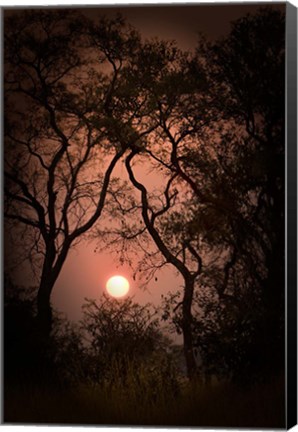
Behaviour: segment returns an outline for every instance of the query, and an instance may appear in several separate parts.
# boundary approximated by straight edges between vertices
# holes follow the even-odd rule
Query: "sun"
[[[124,277],[119,275],[115,275],[108,280],[106,284],[106,288],[108,293],[112,296],[116,298],[119,298],[124,296],[128,293],[130,286],[128,280]]]

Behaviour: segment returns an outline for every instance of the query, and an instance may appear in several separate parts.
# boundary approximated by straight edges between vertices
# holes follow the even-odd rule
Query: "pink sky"
[[[81,307],[85,298],[97,299],[104,291],[106,282],[110,276],[118,274],[125,276],[129,281],[131,288],[128,295],[134,296],[135,301],[143,304],[149,302],[160,304],[161,295],[170,292],[175,292],[180,288],[181,280],[169,265],[161,270],[157,275],[158,279],[150,282],[146,291],[141,291],[132,278],[132,270],[127,266],[120,267],[114,260],[110,253],[94,253],[96,243],[83,241],[75,249],[71,250],[53,291],[52,300],[54,307],[66,314],[69,319],[76,320],[81,317]],[[250,12],[254,13],[261,4],[247,5],[229,5],[216,6],[210,5],[174,7],[160,7],[98,8],[90,8],[81,10],[88,16],[93,16],[104,14],[110,16],[117,12],[121,12],[131,24],[135,26],[142,34],[144,38],[155,36],[167,39],[175,39],[182,49],[193,49],[196,43],[198,31],[203,32],[211,39],[227,34],[231,21]],[[138,175],[150,185],[154,187],[154,175],[148,176],[147,172],[138,170]],[[120,164],[117,169],[119,175],[124,175],[125,168]],[[26,271],[18,275],[19,282],[25,279]],[[160,180],[156,176],[155,181],[157,185]]]

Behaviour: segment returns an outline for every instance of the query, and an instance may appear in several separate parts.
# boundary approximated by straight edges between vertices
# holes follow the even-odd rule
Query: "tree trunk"
[[[52,328],[52,309],[50,299],[50,297],[54,284],[51,280],[50,275],[44,274],[41,280],[38,292],[37,299],[37,321],[38,331],[42,337],[46,340],[49,338]]]
[[[194,285],[194,281],[192,277],[185,279],[185,283],[184,294],[182,304],[182,331],[183,337],[184,353],[186,362],[187,374],[189,379],[192,380],[195,378],[196,372],[196,364],[194,356],[193,348],[192,325],[192,316],[191,309],[193,297]]]
[[[183,261],[179,260],[176,255],[172,254],[168,247],[165,243],[154,225],[154,221],[158,214],[158,211],[149,217],[149,208],[147,196],[147,190],[145,186],[136,180],[131,166],[131,162],[136,153],[132,152],[126,159],[126,166],[129,177],[133,185],[141,192],[142,204],[142,214],[144,222],[148,231],[156,245],[167,261],[173,265],[179,272],[183,276],[185,284],[182,305],[182,323],[181,325],[183,337],[184,353],[186,362],[187,374],[190,380],[194,379],[196,374],[196,365],[193,351],[192,330],[192,318],[191,309],[193,297],[194,286],[194,282],[196,275],[192,275],[185,265]],[[169,197],[166,193],[168,199],[169,201]]]
[[[56,252],[54,237],[46,246],[47,250],[45,255],[37,298],[37,324],[39,333],[46,341],[49,337],[52,329],[52,309],[50,300],[52,291],[55,283],[60,273],[70,248],[72,240],[69,238],[65,241],[62,249],[59,254]]]
[[[55,271],[54,266],[53,268],[54,260],[56,255],[54,246],[49,247],[44,260],[41,278],[37,296],[37,330],[40,335],[45,341],[49,338],[52,328],[52,309],[50,299],[53,288],[59,274],[59,271]]]

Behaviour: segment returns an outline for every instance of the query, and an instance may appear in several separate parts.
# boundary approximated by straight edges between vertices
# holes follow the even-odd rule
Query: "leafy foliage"
[[[158,319],[155,311],[148,305],[142,306],[135,302],[130,297],[123,300],[112,299],[104,294],[98,303],[93,300],[88,300],[83,307],[84,315],[82,322],[82,327],[91,350],[96,375],[99,380],[104,379],[108,376],[112,381],[115,367],[120,368],[123,376],[128,366],[134,364],[137,368],[139,363],[146,362],[154,352],[165,349],[166,345],[166,339],[161,333],[158,324]]]

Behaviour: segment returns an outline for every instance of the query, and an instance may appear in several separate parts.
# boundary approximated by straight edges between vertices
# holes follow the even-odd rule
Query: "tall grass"
[[[284,379],[277,378],[266,384],[260,384],[246,389],[227,383],[216,383],[211,385],[191,384],[181,379],[173,382],[174,376],[167,375],[161,370],[155,370],[141,365],[137,370],[133,365],[127,369],[125,377],[115,364],[113,379],[105,380],[99,383],[78,383],[60,388],[21,383],[6,386],[5,393],[4,419],[6,423],[63,424],[126,425],[184,426],[219,427],[236,427],[281,428],[285,427],[284,406]]]

